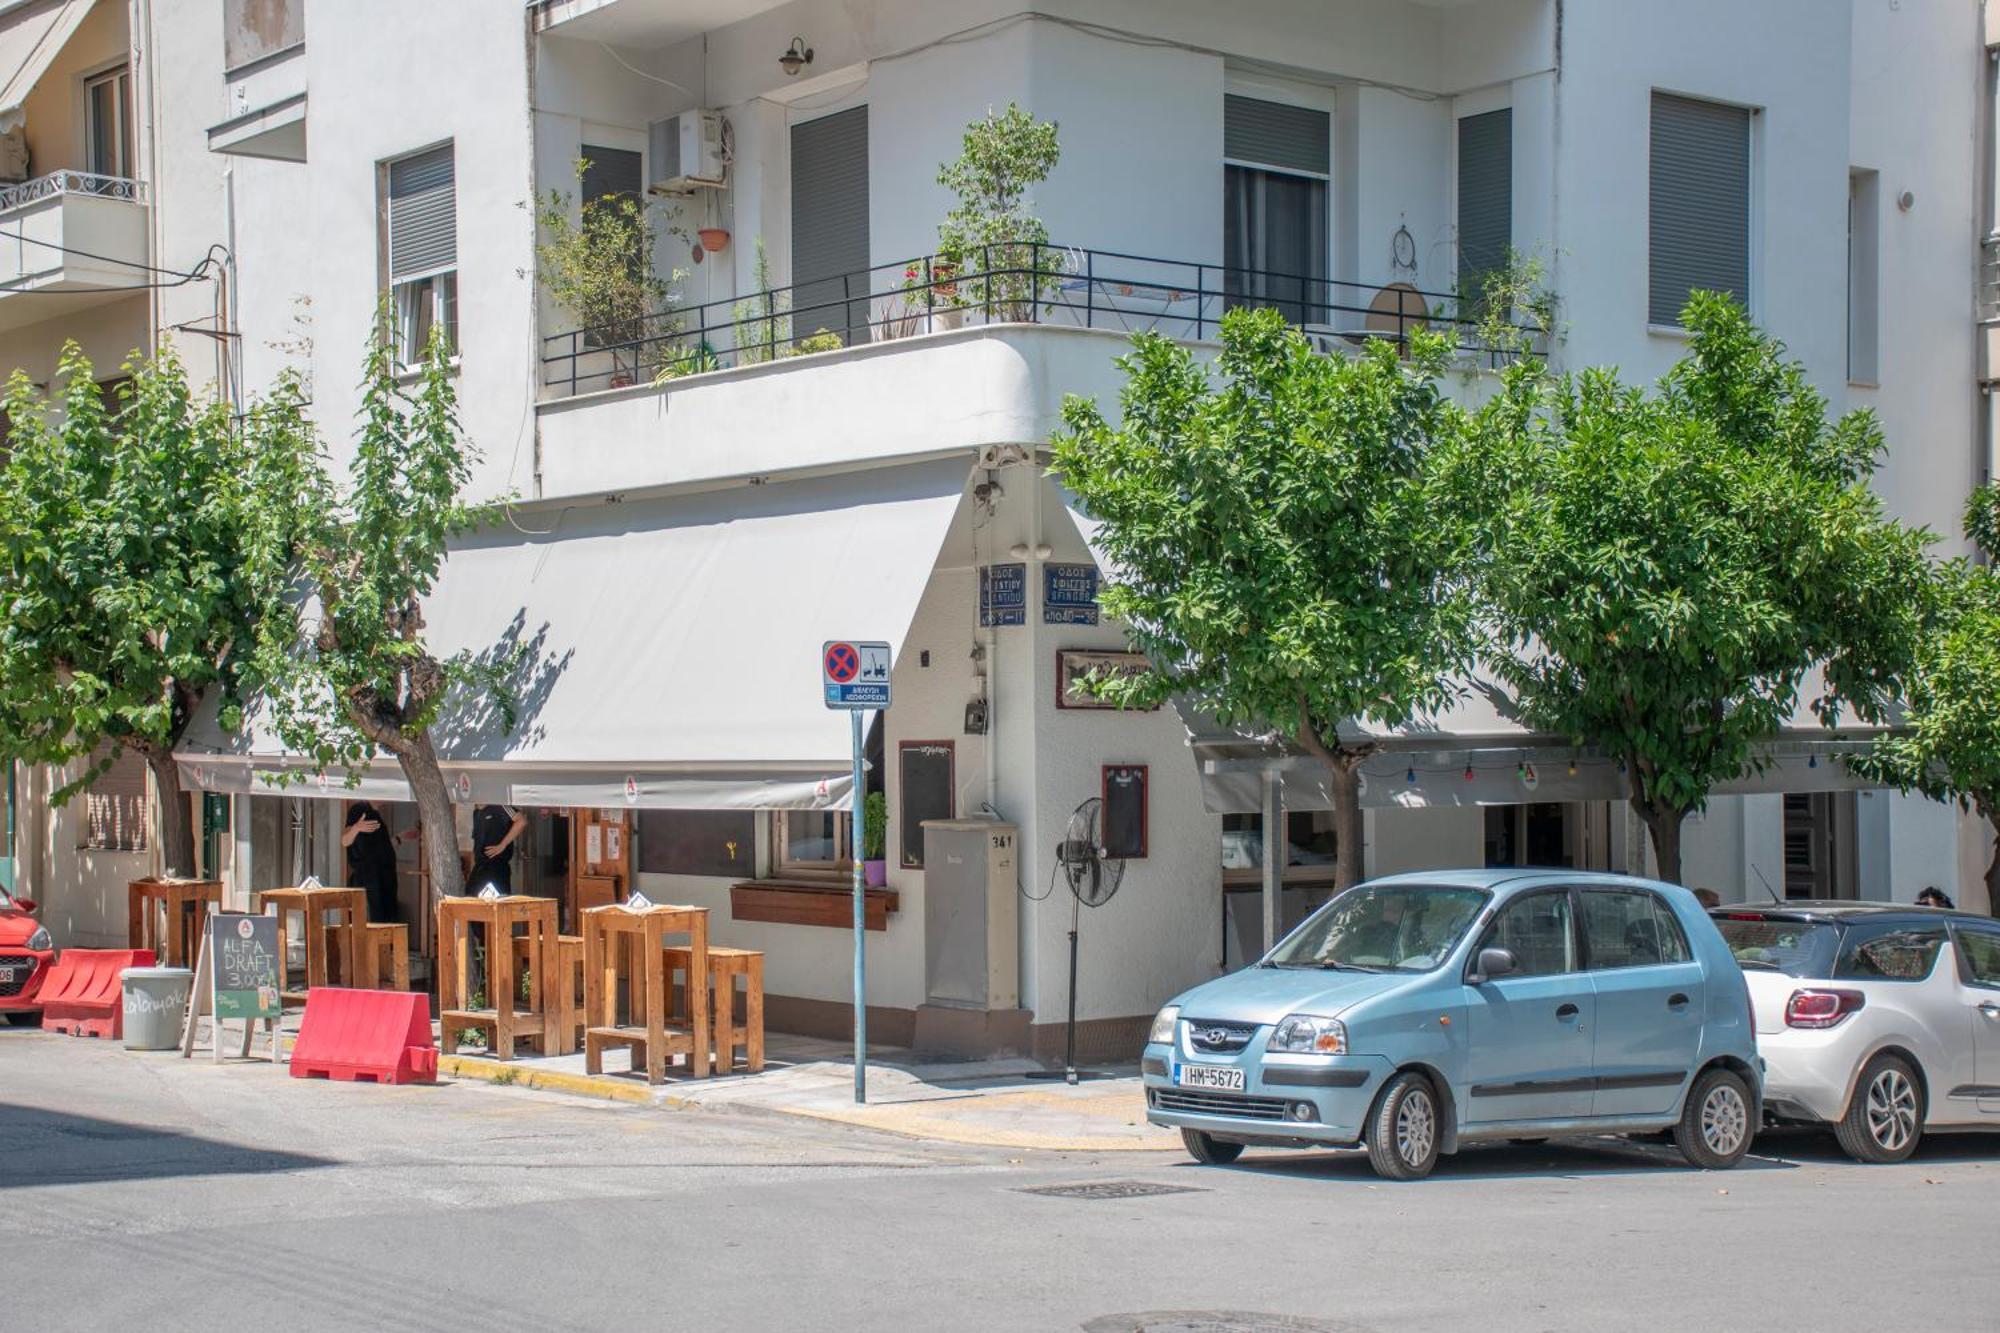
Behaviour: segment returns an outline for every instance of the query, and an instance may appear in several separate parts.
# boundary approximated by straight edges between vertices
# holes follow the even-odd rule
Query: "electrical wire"
[[[12,240],[59,251],[63,253],[141,271],[191,279],[212,259],[213,246],[210,256],[204,258],[193,273],[185,274],[178,270],[159,267],[141,262],[97,253],[8,231],[0,231],[0,239]]]

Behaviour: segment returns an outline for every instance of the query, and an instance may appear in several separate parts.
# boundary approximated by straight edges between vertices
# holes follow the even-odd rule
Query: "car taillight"
[[[1849,1014],[1863,1007],[1866,997],[1856,990],[1802,989],[1793,992],[1786,1005],[1786,1024],[1793,1028],[1822,1029],[1834,1027]]]

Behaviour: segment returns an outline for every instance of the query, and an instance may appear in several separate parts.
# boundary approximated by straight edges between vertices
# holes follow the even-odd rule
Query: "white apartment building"
[[[151,252],[183,265],[224,246],[228,281],[154,292],[152,325],[236,394],[298,366],[337,456],[355,410],[360,352],[385,297],[406,337],[448,323],[479,496],[513,498],[506,521],[455,552],[429,613],[437,647],[488,652],[523,646],[521,724],[507,735],[471,710],[444,723],[441,750],[462,801],[509,800],[535,815],[526,886],[577,901],[627,890],[710,906],[713,939],[764,950],[774,1027],[844,1033],[851,985],[843,887],[850,788],[845,720],[820,704],[820,642],[875,637],[895,643],[894,706],[874,723],[869,748],[889,808],[887,885],[871,897],[869,1005],[877,1039],[956,1049],[1058,1049],[1069,988],[1069,907],[1054,853],[1079,802],[1106,797],[1128,857],[1118,895],[1081,918],[1083,1055],[1123,1053],[1159,1002],[1260,947],[1263,829],[1283,821],[1282,919],[1324,894],[1332,861],[1323,790],[1296,756],[1180,718],[1073,706],[1060,673],[1125,645],[1090,603],[1090,526],[1045,471],[1064,394],[1115,400],[1118,356],[1141,328],[1205,344],[1232,300],[1275,302],[1333,353],[1417,315],[1441,322],[1461,276],[1512,249],[1541,258],[1561,315],[1551,359],[1656,377],[1685,347],[1674,317],[1690,285],[1729,287],[1803,360],[1834,405],[1874,407],[1891,441],[1879,484],[1896,513],[1955,537],[1963,495],[1990,471],[1978,308],[1981,242],[1994,223],[1992,35],[1978,4],[1876,0],[1240,0],[1053,0],[1031,11],[1003,0],[550,0],[421,6],[366,0],[132,0],[140,99],[156,118]],[[1646,852],[1609,761],[1524,732],[1482,702],[1385,747],[1367,769],[1367,871],[1511,861],[1643,870]],[[1803,731],[1779,739],[1768,772],[1719,798],[1688,828],[1686,877],[1735,901],[1775,893],[1908,898],[1932,882],[1976,903],[1989,839],[1945,806],[1857,788],[1836,760],[1846,740]],[[1060,126],[1061,161],[1032,198],[1058,252],[1053,292],[1023,309],[938,310],[933,254],[949,197],[936,178],[969,121],[1010,102]],[[593,163],[585,190],[650,189],[679,311],[638,343],[583,331],[537,282],[535,198],[577,188],[576,159]],[[184,776],[232,799],[232,891],[338,870],[339,781],[272,796],[257,776],[290,762],[269,738],[207,731],[187,747]],[[983,815],[1019,830],[1016,882],[988,884],[1018,919],[983,1003],[953,988],[951,925],[928,899],[921,820]],[[790,309],[754,303],[760,250]],[[792,358],[788,344],[825,328],[844,345]],[[361,790],[394,802],[401,780],[385,762]],[[661,356],[696,357],[685,374],[652,383]],[[426,901],[412,861],[403,905],[419,921]]]

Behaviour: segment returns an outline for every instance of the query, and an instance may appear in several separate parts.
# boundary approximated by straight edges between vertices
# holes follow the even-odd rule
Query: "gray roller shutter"
[[[1225,96],[1225,158],[1231,161],[1326,175],[1330,168],[1330,116],[1323,111],[1231,94]]]
[[[1750,164],[1750,111],[1654,92],[1651,118],[1649,323],[1677,326],[1690,291],[1698,289],[1726,292],[1748,303]]]
[[[643,190],[641,153],[637,151],[585,144],[581,151],[586,164],[581,180],[582,199],[586,202],[622,195],[639,196]]]
[[[395,281],[456,268],[454,155],[452,145],[447,144],[388,164],[388,239],[390,280]]]
[[[1457,204],[1458,214],[1459,277],[1462,290],[1473,292],[1482,276],[1505,268],[1511,244],[1511,109],[1503,109],[1465,117],[1458,121]]]
[[[791,129],[793,335],[805,338],[821,328],[841,333],[849,344],[867,339],[870,253],[867,107],[861,107],[795,125]]]

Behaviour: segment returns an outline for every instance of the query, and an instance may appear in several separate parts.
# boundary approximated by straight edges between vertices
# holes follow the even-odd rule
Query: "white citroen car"
[[[1758,1050],[1765,1063],[1764,1100],[1767,1123],[1830,1125],[1846,1153],[1862,1162],[1895,1162],[1909,1157],[1926,1131],[2000,1129],[2000,921],[1963,912],[1875,903],[1807,902],[1713,908],[1710,914],[1744,971],[1753,1004]]]

